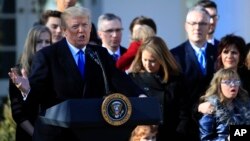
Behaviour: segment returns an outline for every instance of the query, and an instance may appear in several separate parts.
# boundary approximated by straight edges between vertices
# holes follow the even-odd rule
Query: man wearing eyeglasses
[[[180,134],[184,140],[188,140],[197,141],[199,140],[199,132],[196,120],[194,118],[193,112],[193,108],[196,107],[200,96],[203,95],[209,83],[212,78],[214,71],[214,64],[216,57],[216,48],[211,45],[207,43],[206,37],[209,31],[210,27],[210,17],[208,13],[204,8],[200,6],[192,7],[188,12],[186,17],[185,28],[187,34],[188,40],[176,47],[171,50],[171,52],[180,66],[185,79],[184,83],[186,89],[187,87],[186,93],[182,94],[184,99],[182,103],[183,107],[182,111],[186,111],[180,116],[180,121],[179,126],[177,130]]]
[[[200,5],[200,6],[204,7],[209,14],[210,16],[210,27],[209,31],[207,35],[207,41],[216,47],[218,46],[219,42],[219,40],[214,37],[214,33],[216,28],[219,16],[218,15],[217,7],[216,3],[210,0],[201,0],[196,3],[196,6]]]
[[[122,32],[123,29],[121,19],[120,17],[114,14],[110,13],[106,13],[104,14],[99,16],[98,21],[97,28],[98,26],[98,34],[100,38],[102,41],[102,46],[106,48],[115,61],[124,53],[125,53],[127,49],[126,48],[121,46]]]

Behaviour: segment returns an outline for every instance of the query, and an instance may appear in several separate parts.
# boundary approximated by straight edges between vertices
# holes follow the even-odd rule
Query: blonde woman
[[[11,104],[11,109],[13,118],[17,125],[16,132],[16,141],[23,140],[27,141],[31,141],[32,140],[32,136],[34,129],[33,125],[35,120],[38,113],[38,109],[37,105],[35,106],[31,106],[28,104],[23,102],[23,98],[20,93],[19,89],[17,88],[19,84],[14,84],[10,79],[9,84],[9,93]],[[29,30],[25,43],[23,52],[20,59],[19,63],[15,68],[17,73],[21,74],[21,69],[24,74],[28,76],[29,76],[31,68],[32,61],[34,56],[36,52],[49,45],[52,43],[52,36],[50,31],[46,26],[40,25],[36,25]]]
[[[209,140],[218,141],[224,140],[228,140],[229,134],[229,125],[239,125],[250,124],[250,116],[249,97],[247,91],[241,87],[241,81],[239,76],[237,72],[230,68],[226,69],[223,68],[217,71],[214,76],[204,96],[202,96],[199,100],[211,103],[214,107],[214,112],[211,114],[204,114],[199,121],[200,137],[201,141]]]
[[[128,74],[131,78],[144,92],[146,94],[150,97],[155,97],[159,102],[161,106],[163,114],[163,121],[161,125],[159,125],[159,133],[156,137],[160,140],[164,140],[164,136],[168,136],[170,138],[175,138],[177,141],[178,136],[176,131],[180,120],[179,117],[180,109],[183,104],[180,104],[181,95],[185,89],[182,83],[182,77],[178,66],[174,58],[168,49],[168,47],[162,38],[155,36],[147,38],[139,49],[133,62],[128,70]]]

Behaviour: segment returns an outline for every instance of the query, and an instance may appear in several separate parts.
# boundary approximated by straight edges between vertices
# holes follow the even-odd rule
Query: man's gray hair
[[[121,23],[121,18],[118,16],[112,13],[106,13],[101,15],[100,15],[98,19],[98,24],[97,25],[98,31],[102,30],[102,25],[103,21],[109,21],[116,20],[116,19],[120,21]]]
[[[188,12],[186,17],[186,21],[188,21],[190,13],[195,12],[201,13],[207,17],[207,21],[209,24],[210,18],[211,18],[209,14],[205,8],[199,5],[191,8],[190,8]]]

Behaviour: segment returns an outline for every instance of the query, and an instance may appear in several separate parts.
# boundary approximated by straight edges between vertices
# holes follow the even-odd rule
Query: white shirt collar
[[[80,49],[77,48],[70,43],[66,40],[70,50],[73,56],[77,55],[77,54]],[[86,46],[84,46],[81,50],[84,52],[86,48]]]
[[[114,52],[107,48],[103,45],[102,46],[106,48],[110,55],[116,54],[116,55],[120,56],[120,47],[119,45],[118,49]]]
[[[212,39],[208,39],[207,42],[213,45],[215,44],[215,38],[210,38]]]
[[[200,47],[195,46],[194,44],[190,42],[190,43],[192,47],[195,51],[196,53],[200,51],[198,50],[202,49],[203,52],[204,50],[204,53],[207,47],[207,43],[204,44],[204,46]]]

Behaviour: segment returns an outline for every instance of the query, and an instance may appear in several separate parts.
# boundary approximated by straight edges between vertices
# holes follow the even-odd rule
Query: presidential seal
[[[101,111],[102,111],[102,115],[105,121],[109,124],[115,126],[119,126],[125,123],[129,120],[130,117],[132,112],[132,108],[130,100],[125,96],[123,94],[117,93],[115,93],[110,95],[105,98],[102,104]]]

